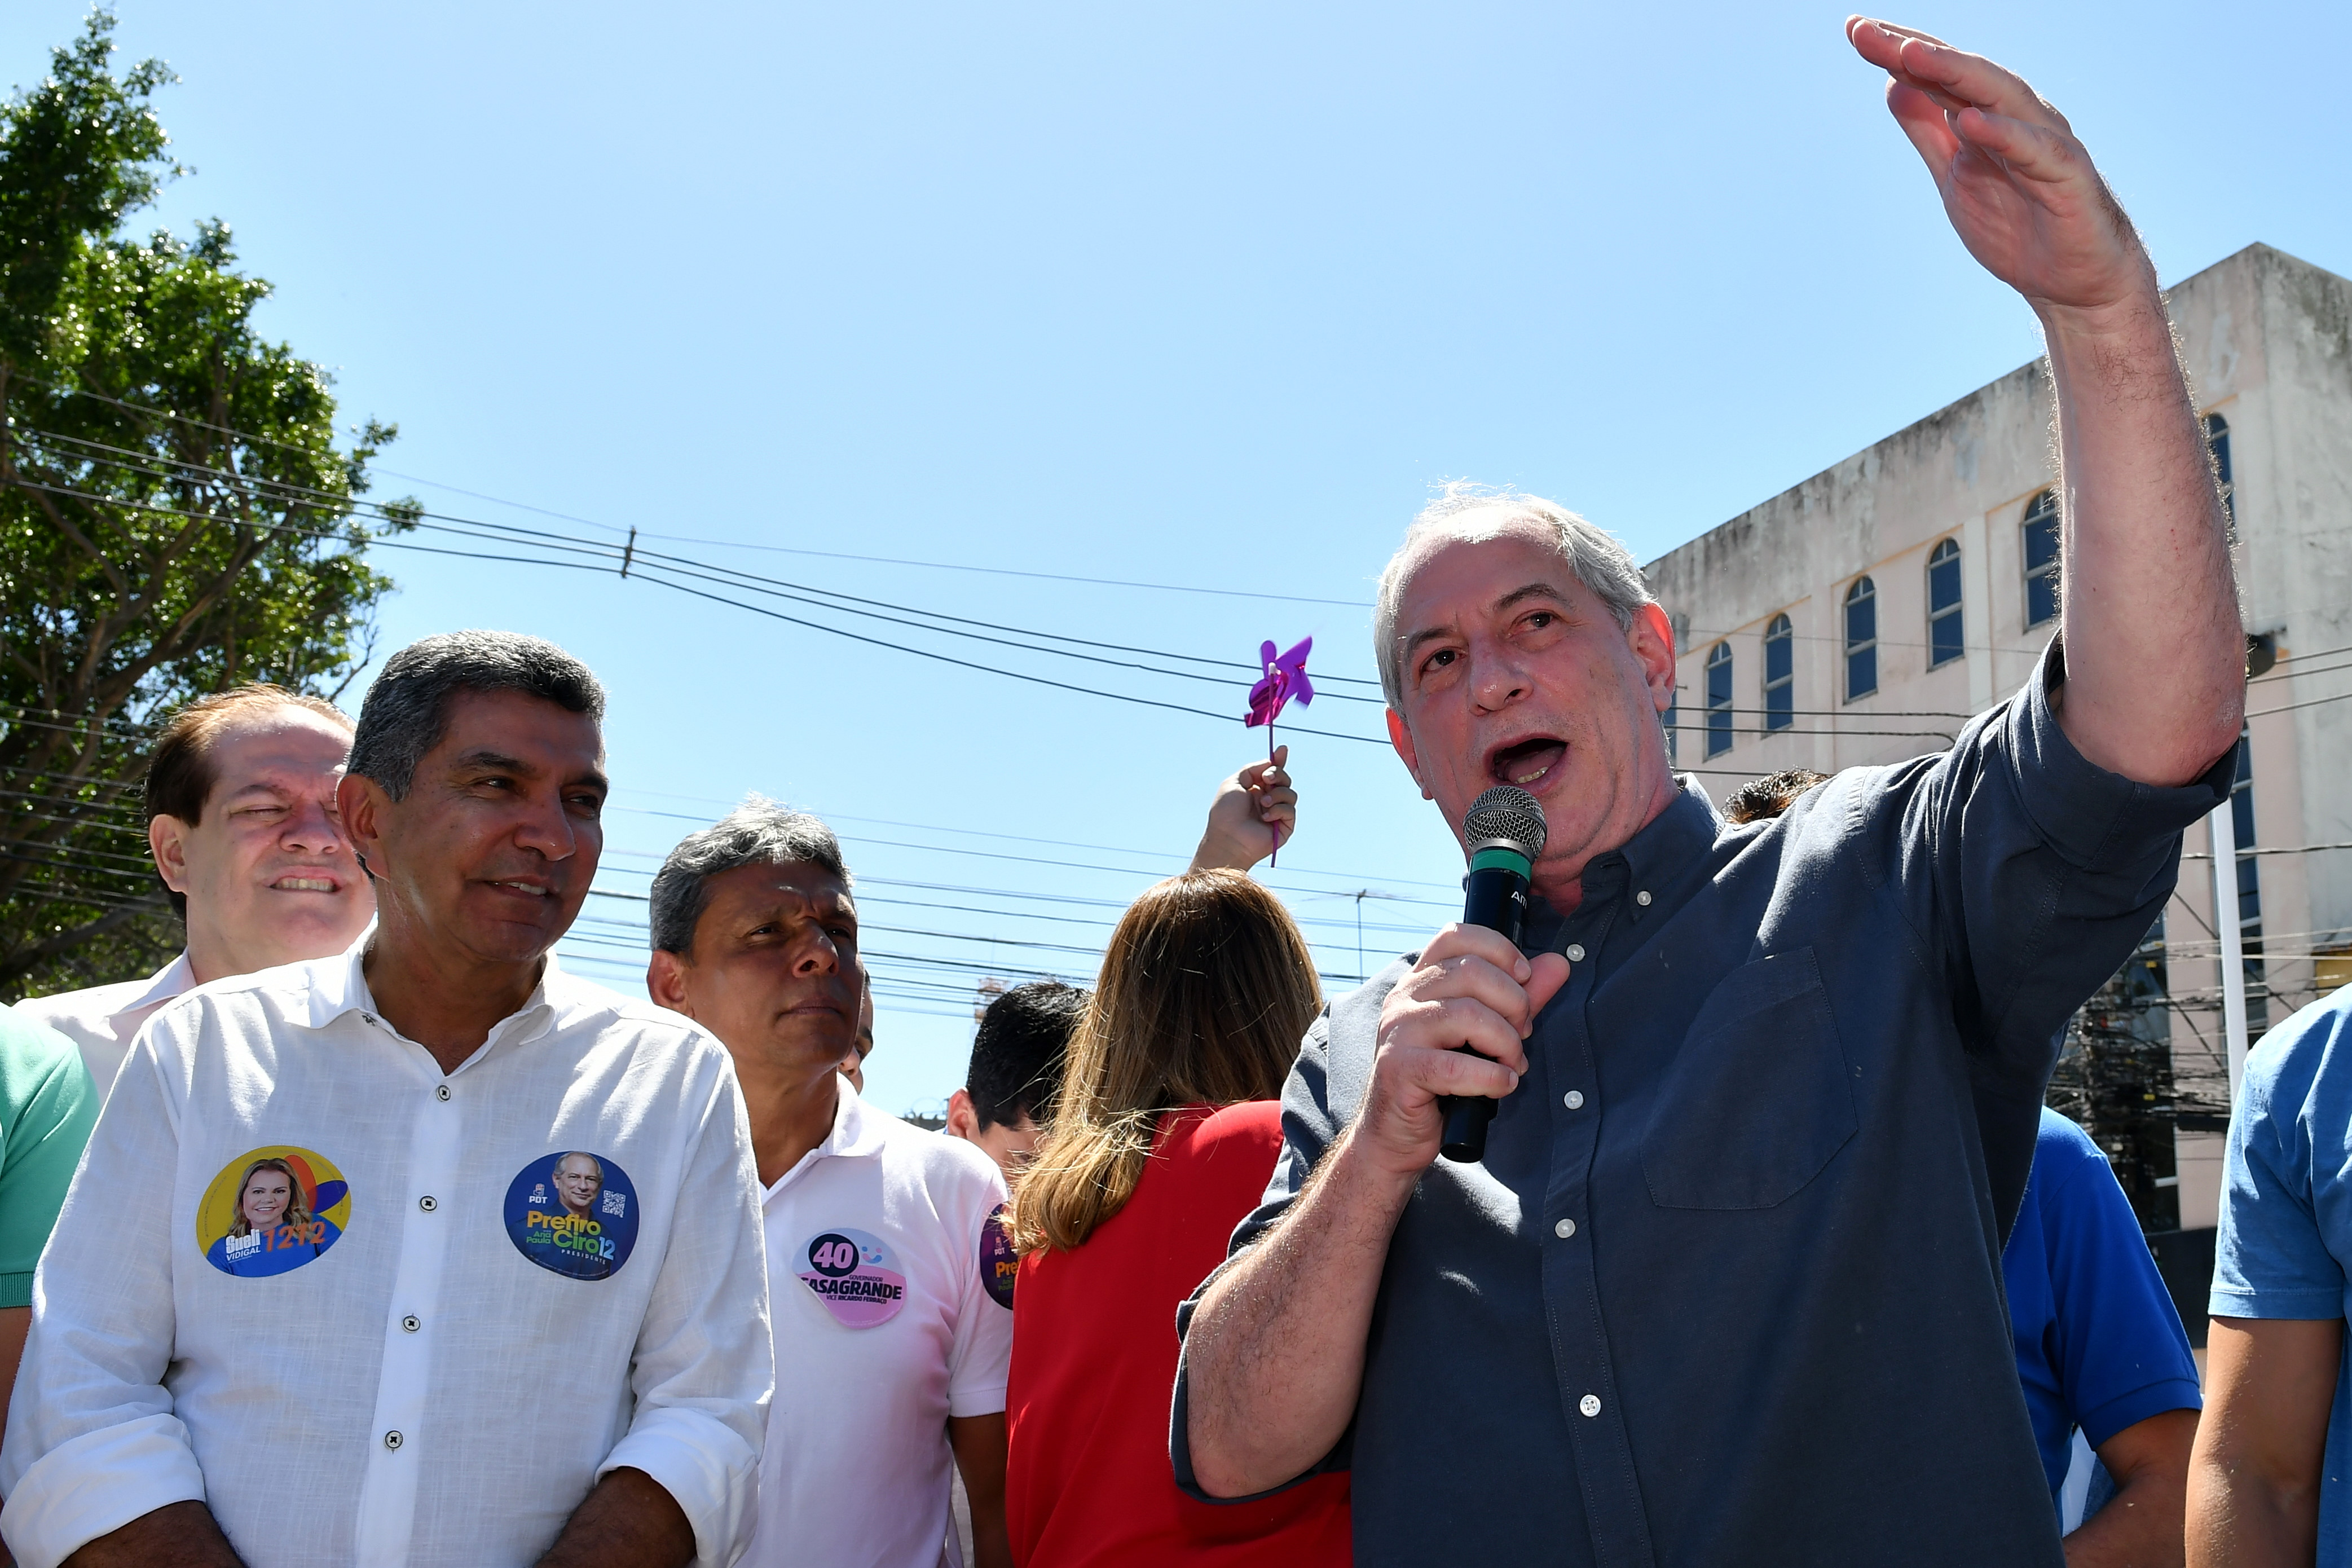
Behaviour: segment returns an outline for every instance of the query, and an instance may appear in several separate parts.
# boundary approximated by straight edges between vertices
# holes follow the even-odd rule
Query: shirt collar
[[[109,1016],[110,1021],[142,1009],[151,1009],[194,987],[196,984],[185,950],[151,977],[145,986],[133,997]]]
[[[836,1074],[836,1102],[834,1121],[828,1135],[770,1187],[765,1196],[772,1199],[825,1157],[877,1155],[884,1150],[889,1123],[895,1120],[866,1106],[846,1078]]]
[[[364,959],[378,930],[373,920],[342,954],[319,960],[304,966],[309,971],[310,1026],[320,1028],[349,1013],[358,1012],[373,1019],[375,1005],[364,974]],[[485,1048],[511,1038],[518,1042],[535,1037],[551,1023],[571,984],[551,949],[543,958],[541,979],[520,1008],[491,1028]]]
[[[1692,774],[1676,774],[1677,795],[1661,812],[1622,846],[1591,858],[1580,875],[1582,895],[1574,916],[1561,917],[1539,898],[1532,898],[1524,939],[1538,949],[1555,946],[1565,925],[1634,890],[1662,889],[1673,884],[1678,872],[1705,858],[1723,826],[1710,797]]]

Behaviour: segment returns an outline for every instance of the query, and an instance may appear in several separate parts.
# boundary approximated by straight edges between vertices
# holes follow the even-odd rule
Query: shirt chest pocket
[[[1641,1147],[1645,1180],[1654,1203],[1669,1208],[1733,1210],[1772,1207],[1793,1196],[1815,1177],[1858,1130],[1850,1072],[1812,951],[1807,947],[1746,963],[1721,981],[1701,1006],[1667,1071]]]

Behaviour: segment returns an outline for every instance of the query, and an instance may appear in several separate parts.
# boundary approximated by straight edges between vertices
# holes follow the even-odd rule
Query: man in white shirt
[[[836,840],[818,819],[755,798],[674,849],[653,883],[648,991],[657,1003],[690,1016],[727,1043],[744,1089],[763,1201],[779,1381],[761,1467],[760,1526],[745,1563],[752,1568],[935,1568],[961,1558],[949,1527],[950,1467],[961,1472],[971,1500],[977,1568],[1011,1563],[1003,1512],[1006,1432],[1003,1398],[1012,1329],[1009,1291],[994,1294],[995,1263],[1011,1253],[995,1218],[1006,1191],[995,1166],[973,1146],[916,1129],[866,1104],[838,1070],[852,1045],[862,1002],[856,910]]]
[[[153,976],[31,999],[17,1004],[17,1012],[66,1035],[79,1045],[99,1094],[105,1094],[140,1027],[165,1002],[201,983],[340,952],[365,928],[374,910],[373,895],[343,836],[335,799],[352,739],[352,721],[327,700],[257,682],[197,699],[178,710],[158,734],[151,752],[143,803],[151,854],[175,910],[186,921],[187,949]]]
[[[504,634],[461,632],[395,654],[367,697],[339,802],[351,845],[376,880],[380,924],[342,955],[200,986],[151,1018],[120,1076],[38,1272],[30,1349],[0,1455],[0,1534],[27,1568],[325,1564],[655,1568],[730,1563],[749,1539],[772,1355],[754,1169],[741,1100],[723,1047],[687,1020],[561,973],[549,954],[583,900],[601,851],[603,693],[586,668],[550,644]],[[595,1159],[599,1194],[584,1216],[556,1195],[566,1154]]]

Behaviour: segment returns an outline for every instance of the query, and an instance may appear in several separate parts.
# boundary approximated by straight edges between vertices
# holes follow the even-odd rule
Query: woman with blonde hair
[[[1349,1561],[1348,1477],[1320,1476],[1265,1500],[1212,1506],[1186,1497],[1173,1483],[1168,1454],[1169,1402],[1176,1364],[1175,1309],[1223,1259],[1231,1232],[1261,1198],[1282,1145],[1278,1093],[1321,1000],[1308,945],[1280,902],[1244,875],[1213,870],[1191,872],[1153,886],[1125,913],[1109,943],[1097,989],[1071,1043],[1055,1120],[1017,1193],[1013,1223],[1021,1261],[1008,1390],[1008,1520],[1016,1562],[1025,1568],[1200,1563],[1305,1568]]]

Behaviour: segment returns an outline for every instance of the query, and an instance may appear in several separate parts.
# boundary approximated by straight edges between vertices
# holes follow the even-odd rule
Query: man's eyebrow
[[[571,781],[571,787],[587,786],[595,789],[601,795],[608,795],[610,792],[609,778],[599,770],[591,769]]]
[[[1549,583],[1539,581],[1526,584],[1504,595],[1496,602],[1496,609],[1507,609],[1533,598],[1544,598],[1561,605],[1570,603],[1569,595],[1559,587]]]
[[[477,748],[457,757],[452,763],[452,772],[487,770],[536,776],[540,770],[524,760],[484,748]]]

